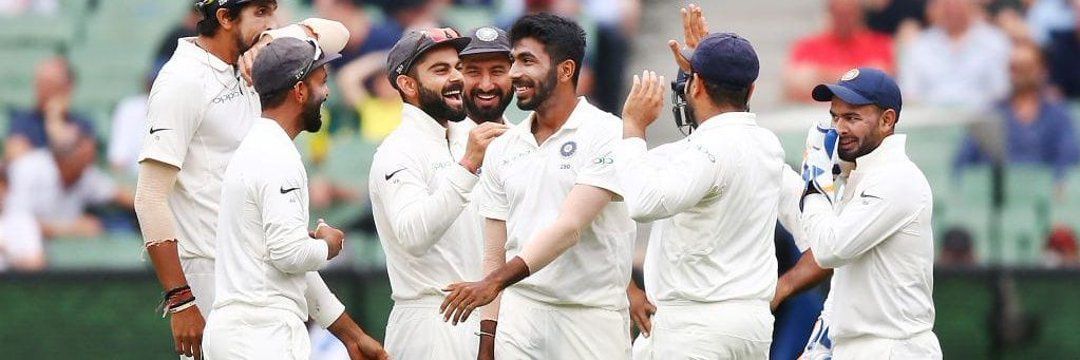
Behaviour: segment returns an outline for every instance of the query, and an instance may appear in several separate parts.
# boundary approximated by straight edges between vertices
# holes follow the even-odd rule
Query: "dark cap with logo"
[[[853,69],[844,74],[836,84],[820,84],[813,89],[812,96],[814,100],[823,102],[830,101],[835,97],[839,98],[845,102],[854,105],[865,105],[874,104],[887,109],[892,109],[899,113],[902,106],[902,99],[900,90],[897,84],[889,75],[878,69],[863,67],[864,68]]]
[[[291,37],[282,37],[273,40],[258,53],[252,68],[253,85],[259,94],[270,94],[280,90],[293,87],[297,82],[301,81],[316,69],[329,62],[342,56],[336,53],[323,53],[314,39],[303,40]]]
[[[448,28],[428,28],[430,29],[412,30],[403,35],[389,52],[387,60],[387,70],[390,83],[397,89],[396,80],[398,76],[406,74],[412,66],[416,59],[429,50],[441,45],[448,45],[460,52],[470,43],[470,38],[460,36],[455,30]]]
[[[692,70],[707,82],[731,89],[745,89],[755,82],[759,73],[759,61],[755,51],[749,41],[733,33],[713,33],[702,39],[690,58]]]
[[[508,34],[503,30],[496,27],[481,27],[474,30],[469,34],[470,42],[459,54],[462,56],[477,54],[496,53],[504,53],[509,57],[512,48]]]

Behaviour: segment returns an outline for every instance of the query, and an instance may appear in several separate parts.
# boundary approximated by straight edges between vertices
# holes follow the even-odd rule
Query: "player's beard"
[[[545,81],[538,82],[528,77],[522,77],[512,81],[512,87],[516,88],[520,86],[525,86],[533,88],[534,92],[533,96],[527,99],[518,98],[517,106],[522,110],[530,111],[536,109],[547,100],[551,97],[557,82],[557,73],[556,69],[552,69],[547,75]]]
[[[464,99],[464,104],[468,113],[474,121],[481,122],[496,122],[501,119],[505,110],[512,99],[512,95],[510,91],[501,89],[497,87],[493,91],[485,92],[474,88]],[[486,108],[481,107],[472,100],[474,97],[481,95],[493,95],[498,97],[498,102],[494,107]]]
[[[327,99],[323,98],[317,99],[313,96],[308,103],[304,105],[301,114],[301,119],[303,122],[304,130],[313,133],[318,132],[321,128],[322,124],[321,113],[321,105]]]
[[[445,120],[452,122],[461,122],[466,116],[464,107],[456,108],[447,103],[442,93],[456,90],[460,92],[463,87],[462,82],[451,82],[444,86],[441,93],[437,91],[431,90],[420,84],[419,90],[419,99],[421,109],[434,119]],[[460,96],[464,97],[463,92]]]

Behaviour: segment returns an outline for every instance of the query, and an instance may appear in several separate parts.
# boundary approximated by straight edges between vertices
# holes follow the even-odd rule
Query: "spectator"
[[[46,119],[50,118],[76,125],[82,134],[93,136],[94,132],[91,122],[86,118],[80,115],[69,111],[70,101],[74,87],[75,73],[66,59],[56,57],[44,61],[37,66],[35,74],[35,91],[36,105],[34,109],[28,110],[12,110],[10,126],[5,144],[5,154],[10,161],[36,148],[42,148],[48,146],[50,140],[47,135],[46,126]]]
[[[832,82],[851,69],[865,66],[879,68],[888,73],[894,73],[894,58],[891,38],[887,35],[873,32],[866,28],[860,0],[830,0],[827,5],[829,22],[827,29],[818,34],[800,39],[793,46],[784,78],[785,84],[785,97],[790,100],[804,102],[813,102],[810,96],[812,88],[818,84]]]
[[[373,142],[379,142],[398,126],[401,120],[402,102],[399,95],[389,82],[385,74],[387,52],[377,52],[369,54],[346,65],[338,72],[337,79],[343,98],[359,113],[361,136],[367,140]]]
[[[369,35],[359,51],[362,56],[372,52],[388,50],[399,40],[406,29],[417,28],[432,28],[437,27],[438,22],[446,6],[445,1],[427,0],[387,0],[383,5],[384,11],[388,16],[380,23],[371,28]]]
[[[59,165],[58,155],[65,151],[85,152],[92,156],[96,154],[93,143],[84,136],[78,135],[79,139],[75,141],[74,150],[45,148],[33,150],[13,162],[9,171],[11,187],[8,194],[5,205],[13,210],[32,214],[41,225],[42,233],[46,238],[65,237],[89,237],[101,235],[104,228],[100,219],[86,212],[90,206],[114,204],[126,209],[133,209],[133,199],[131,193],[118,187],[109,177],[98,169],[89,166],[80,170],[77,177],[67,176]]]
[[[1080,251],[1078,251],[1077,237],[1073,230],[1065,227],[1056,227],[1050,234],[1044,250],[1044,264],[1049,267],[1080,267]]]
[[[891,35],[895,35],[905,23],[912,22],[923,27],[926,23],[926,14],[927,0],[865,0],[866,20],[867,25],[870,30]]]
[[[1072,0],[1072,11],[1077,25],[1071,30],[1065,30],[1051,33],[1048,48],[1051,79],[1064,95],[1075,100],[1080,99],[1080,0]]]
[[[33,271],[42,269],[45,265],[45,257],[42,242],[40,228],[33,216],[28,213],[9,207],[6,201],[8,189],[7,173],[5,168],[0,167],[0,273],[7,270],[26,271]]]
[[[1004,162],[1043,164],[1053,168],[1058,179],[1062,179],[1070,167],[1077,163],[1080,153],[1073,129],[1074,125],[1066,104],[1047,94],[1047,73],[1038,47],[1033,43],[1020,43],[1013,49],[1009,65],[1012,88],[1010,97],[996,105],[995,110],[1004,121]],[[1000,153],[987,148],[989,141],[981,141],[970,134],[964,141],[956,159],[958,169],[974,164],[987,163],[993,160],[989,154]]]
[[[329,65],[336,69],[360,57],[362,48],[372,29],[371,21],[364,9],[353,0],[314,0],[312,4],[316,12],[320,17],[342,23],[349,32],[350,37],[341,53],[342,59]]]
[[[58,0],[0,0],[0,15],[9,16],[19,16],[31,13],[34,15],[45,15],[49,16],[56,15],[59,11],[60,4]]]
[[[927,12],[933,26],[923,32],[908,45],[901,49],[899,73],[900,85],[906,98],[915,103],[955,106],[986,107],[1008,94],[1008,73],[1009,41],[1003,33],[985,22],[976,0],[931,0]]]
[[[114,174],[122,175],[132,179],[137,179],[138,159],[147,129],[146,117],[147,111],[148,94],[158,71],[161,68],[155,68],[146,74],[143,92],[126,98],[120,101],[113,114],[111,133],[107,156],[109,164]]]
[[[971,233],[967,229],[959,228],[952,228],[945,232],[940,255],[937,260],[937,265],[948,266],[970,266],[975,264],[975,258]]]
[[[1077,18],[1070,6],[1070,0],[1031,0],[1026,12],[1026,22],[1029,26],[1032,37],[1040,46],[1045,46],[1049,43],[1051,34],[1055,32],[1075,30],[1075,22]]]
[[[162,38],[156,51],[153,61],[154,67],[162,65],[170,59],[177,48],[178,40],[182,38],[195,36],[197,35],[196,26],[201,17],[199,10],[196,7],[192,6],[180,23],[176,25]]]

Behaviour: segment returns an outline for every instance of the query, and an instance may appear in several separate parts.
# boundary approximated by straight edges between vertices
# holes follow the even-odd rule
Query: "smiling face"
[[[501,119],[505,110],[512,98],[509,70],[512,65],[511,59],[504,53],[489,53],[465,56],[462,60],[464,81],[464,106],[471,119],[478,122],[497,121]]]
[[[238,48],[242,52],[246,51],[254,45],[259,35],[263,32],[274,28],[276,24],[276,20],[275,13],[278,6],[276,1],[257,1],[242,8],[239,13],[233,24],[235,36],[235,40]]]
[[[462,74],[459,70],[460,62],[457,50],[449,46],[441,46],[428,50],[409,70],[409,76],[399,76],[397,81],[410,103],[418,107],[437,120],[446,120],[455,122],[463,120],[465,116],[462,92],[464,86]]]
[[[875,105],[851,105],[834,96],[830,112],[833,120],[833,124],[839,134],[838,155],[840,159],[850,162],[875,150],[885,138],[893,133],[897,117],[895,110],[882,108]]]
[[[309,89],[309,94],[303,108],[301,115],[304,130],[314,133],[320,130],[322,125],[321,110],[322,104],[327,100],[330,95],[330,91],[327,85],[328,72],[327,71],[327,64],[314,70],[302,83]]]
[[[534,38],[524,38],[515,44],[513,51],[514,61],[510,71],[513,88],[518,100],[518,107],[523,110],[535,110],[551,96],[558,81],[558,70],[542,44]]]

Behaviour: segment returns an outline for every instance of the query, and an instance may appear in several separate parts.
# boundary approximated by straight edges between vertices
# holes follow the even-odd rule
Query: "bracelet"
[[[193,296],[170,305],[164,310],[163,309],[162,318],[165,318],[169,314],[174,314],[187,309],[191,307],[196,305],[194,296]]]
[[[495,338],[495,334],[489,332],[481,331],[483,330],[475,332],[475,335],[480,336],[488,336],[492,338]]]
[[[188,285],[183,285],[163,292],[163,300],[167,300],[172,297],[185,290],[190,290],[190,286]]]

